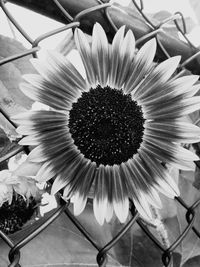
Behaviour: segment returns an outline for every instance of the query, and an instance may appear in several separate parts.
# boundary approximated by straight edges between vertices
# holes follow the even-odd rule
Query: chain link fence
[[[107,257],[110,250],[134,224],[138,225],[159,249],[162,262],[165,267],[171,266],[173,254],[175,250],[185,238],[189,231],[193,231],[200,239],[200,233],[194,225],[195,217],[195,211],[200,204],[200,199],[190,206],[181,198],[177,196],[176,200],[185,210],[185,218],[187,225],[176,241],[172,243],[169,247],[164,246],[157,237],[150,231],[148,226],[139,218],[138,214],[135,210],[133,203],[130,203],[130,209],[131,219],[125,224],[114,238],[103,247],[99,246],[89,233],[89,229],[85,229],[74,215],[69,211],[69,203],[64,202],[60,197],[60,206],[47,216],[35,223],[34,227],[19,241],[15,242],[0,230],[0,236],[10,248],[8,256],[10,262],[9,267],[20,266],[20,250],[30,242],[63,213],[68,217],[81,233],[91,244],[97,251],[96,259],[98,266],[106,266],[107,262]],[[154,24],[143,12],[144,6],[142,0],[138,3],[134,0],[132,2],[139,15],[137,18],[142,21],[142,30],[137,29],[137,23],[135,24],[136,38],[136,44],[138,47],[153,36],[157,39],[158,47],[157,56],[159,60],[163,60],[172,56],[171,51],[173,51],[174,45],[179,46],[179,51],[182,55],[184,59],[179,67],[179,75],[189,71],[194,73],[198,72],[197,64],[199,64],[196,60],[200,52],[188,39],[186,35],[186,24],[183,15],[179,12],[168,18],[158,24]],[[66,23],[66,25],[50,32],[44,34],[33,40],[29,34],[21,27],[10,12],[5,1],[1,0],[0,5],[7,17],[30,44],[31,48],[22,53],[13,55],[0,60],[0,66],[29,55],[37,58],[37,53],[40,49],[39,45],[41,41],[66,30],[81,26],[82,20],[85,17],[96,12],[100,12],[101,16],[105,19],[111,28],[111,32],[115,32],[118,28],[116,21],[112,17],[110,13],[110,8],[112,4],[103,2],[98,0],[94,6],[83,10],[73,16],[62,6],[60,1],[53,0],[54,6],[61,12]],[[167,37],[162,28],[167,24],[173,22],[177,31],[187,40],[185,45],[181,40],[171,44],[167,43]],[[16,146],[0,158],[0,164],[22,151],[28,152],[26,147],[20,147]],[[3,116],[15,127],[16,127],[4,110],[0,109]],[[161,32],[164,37],[159,37]],[[121,9],[118,5],[117,9]],[[182,22],[180,26],[180,21]]]

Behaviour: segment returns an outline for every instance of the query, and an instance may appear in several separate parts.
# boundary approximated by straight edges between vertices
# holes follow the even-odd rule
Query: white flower
[[[2,206],[4,202],[8,201],[9,203],[10,204],[11,204],[13,195],[13,189],[11,184],[7,183],[7,180],[9,180],[11,176],[11,172],[7,170],[2,170],[4,171],[0,171],[0,206]]]
[[[91,45],[80,28],[75,30],[75,41],[86,71],[86,80],[82,77],[74,66],[62,55],[50,52],[47,61],[43,62],[39,59],[33,59],[32,63],[40,74],[24,75],[26,82],[21,85],[22,91],[31,98],[49,106],[51,110],[31,111],[15,116],[14,120],[19,124],[18,133],[25,135],[19,144],[36,146],[29,155],[27,162],[35,162],[39,169],[36,176],[37,181],[47,181],[52,178],[55,180],[52,187],[52,194],[64,187],[64,197],[73,199],[74,207],[74,212],[77,216],[83,211],[93,188],[92,194],[94,214],[100,224],[111,220],[114,213],[123,224],[126,220],[129,212],[129,198],[133,201],[135,206],[141,215],[148,220],[152,220],[151,205],[158,208],[162,206],[158,191],[172,198],[179,195],[179,189],[162,162],[187,170],[193,168],[194,162],[200,158],[190,151],[182,147],[181,143],[200,142],[200,128],[182,120],[184,116],[200,108],[200,97],[195,95],[199,88],[195,83],[200,77],[193,75],[177,78],[172,77],[180,61],[180,56],[173,57],[157,65],[153,61],[156,50],[156,43],[155,39],[150,40],[135,54],[135,37],[130,29],[125,35],[125,26],[121,27],[117,32],[111,45],[108,43],[106,35],[102,27],[97,22],[93,29]]]
[[[15,193],[22,195],[28,201],[31,196],[35,198],[36,200],[41,198],[42,191],[38,188],[35,180],[29,177],[17,176],[12,172],[8,170],[2,170],[4,171],[0,171],[0,206],[2,206],[4,202],[8,201],[10,205],[11,204],[14,192]]]
[[[24,196],[28,201],[31,196],[36,199],[40,199],[42,191],[37,187],[36,180],[28,177],[18,176],[13,175],[13,178],[17,179],[15,184],[13,184],[13,188],[15,192],[23,196]]]

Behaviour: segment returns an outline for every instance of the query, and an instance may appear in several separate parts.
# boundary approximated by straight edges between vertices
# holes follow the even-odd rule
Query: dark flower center
[[[88,92],[84,92],[77,102],[73,104],[70,112],[69,127],[74,143],[85,157],[97,163],[97,165],[102,164],[107,165],[120,164],[127,161],[130,158],[136,153],[142,141],[144,126],[143,128],[144,120],[141,108],[136,102],[132,100],[130,95],[124,95],[122,90],[111,89],[109,86],[103,88],[98,85],[95,89],[91,88]]]

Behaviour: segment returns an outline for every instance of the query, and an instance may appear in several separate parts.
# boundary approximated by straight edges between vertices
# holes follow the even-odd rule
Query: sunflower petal
[[[160,208],[161,206],[161,202],[159,197],[157,193],[153,188],[153,181],[151,177],[144,167],[138,155],[135,155],[134,159],[129,160],[127,163],[127,165],[130,169],[135,178],[135,186],[139,191],[140,189],[141,194],[144,193],[146,197],[146,200],[153,206],[157,208]]]
[[[108,203],[107,210],[105,217],[106,222],[109,223],[111,220],[112,219],[114,210],[113,209],[113,205],[110,203]]]
[[[178,66],[179,63],[181,58],[180,56],[175,56],[164,61],[154,68],[150,73],[137,88],[136,87],[133,93],[134,97],[138,100],[140,100],[151,93],[154,90],[159,90],[169,79],[175,71]]]
[[[71,178],[75,176],[77,168],[78,165],[82,163],[82,159],[83,157],[82,155],[78,155],[72,159],[63,170],[61,169],[60,173],[55,180],[53,184],[51,189],[51,193],[54,194],[56,193],[62,188],[69,184]]]
[[[80,97],[81,93],[81,91],[69,81],[68,75],[71,75],[66,73],[62,70],[62,69],[53,64],[47,63],[35,58],[33,58],[30,60],[32,64],[39,73],[45,80],[49,81],[54,84],[58,87],[65,91],[66,90],[72,97],[76,98]]]
[[[153,178],[154,176],[155,182],[154,186],[162,193],[171,198],[173,198],[176,196],[180,195],[180,192],[176,183],[172,177],[170,175],[166,168],[163,167],[159,161],[154,158],[153,158],[147,153],[141,150],[140,150],[139,154],[146,164],[147,167],[149,172],[153,172],[152,173]],[[157,182],[157,186],[156,184]]]
[[[57,172],[56,173],[56,169],[54,169],[50,162],[46,161],[48,162],[43,163],[43,164],[37,173],[35,177],[36,180],[41,183],[44,182],[46,182],[56,176]]]
[[[137,54],[134,61],[133,62],[130,67],[130,71],[126,81],[125,80],[124,89],[125,93],[131,93],[135,88],[144,78],[149,72],[152,67],[153,59],[155,55],[156,49],[156,41],[157,40],[153,39],[144,44]]]
[[[96,168],[96,163],[84,158],[83,158],[81,163],[80,161],[80,166],[77,166],[77,168],[75,176],[70,179],[69,179],[71,187],[72,187],[72,191],[78,191],[80,195],[86,197],[84,198],[89,197],[89,194],[91,194],[91,189],[95,174]],[[93,196],[94,195],[90,196],[93,197]]]
[[[128,198],[123,199],[125,200],[119,202],[115,201],[113,201],[113,205],[115,213],[121,223],[125,223],[125,222],[127,219],[129,212],[129,202]]]
[[[106,177],[106,172],[105,167],[104,165],[100,165],[97,174],[96,172],[95,183],[95,190],[93,204],[93,208],[95,217],[101,226],[102,225],[103,225],[107,212],[108,200],[108,195],[107,180],[109,180],[109,177]]]
[[[159,120],[175,118],[179,118],[189,114],[200,109],[200,96],[195,96],[193,97],[179,101],[175,99],[174,100],[173,102],[166,103],[162,104],[162,107],[158,109],[157,106],[157,105],[152,106],[147,109],[147,107],[145,107],[145,115],[144,115],[146,119],[155,119]]]
[[[61,122],[66,124],[67,126],[68,118],[68,113],[56,111],[51,111],[42,110],[38,111],[29,111],[17,114],[18,115],[12,116],[12,120],[19,124],[24,125],[31,125],[43,123],[49,124],[53,122],[54,123]]]
[[[162,77],[163,82],[165,82],[170,78],[177,68],[180,62],[181,58],[181,56],[175,56],[166,60],[161,63],[155,68],[153,72],[154,72],[160,76],[158,77]]]
[[[175,141],[179,143],[196,143],[200,141],[200,128],[197,126],[190,123],[185,122],[181,121],[169,120],[167,121],[150,121],[145,122],[145,132],[144,134],[153,138],[158,139],[167,140],[167,139],[171,142]]]
[[[68,180],[63,177],[63,173],[61,172],[55,179],[51,188],[51,194],[54,195],[60,190],[65,187],[68,183]]]
[[[113,39],[112,45],[111,47],[110,58],[110,62],[109,81],[109,85],[114,88],[116,88],[116,82],[118,74],[117,70],[118,70],[119,63],[120,59],[120,49],[124,38],[125,26],[125,25],[118,30]]]
[[[184,152],[183,156],[182,154],[181,156],[182,150],[183,148],[179,150],[180,146],[174,145],[165,144],[165,148],[163,143],[161,144],[161,148],[159,145],[151,144],[147,142],[141,144],[141,149],[153,157],[165,163],[169,163],[169,164],[173,165],[179,169],[188,170],[193,170],[194,168],[194,164],[192,160],[196,160],[197,156],[190,154],[193,152],[189,152],[189,154]],[[186,157],[184,156],[189,157],[187,161],[183,158]]]
[[[138,199],[133,198],[133,202],[137,210],[143,219],[149,222],[150,220],[151,222],[153,218],[153,214],[152,213],[150,204],[146,201],[145,196],[146,195],[140,195],[139,194]]]
[[[75,193],[71,199],[71,201],[74,205],[74,215],[77,216],[81,214],[85,208],[87,202],[87,198],[85,198],[79,194],[79,192]]]
[[[28,145],[35,146],[40,144],[40,142],[36,136],[34,135],[30,135],[28,136],[27,136],[22,139],[17,143],[20,145]]]
[[[131,30],[129,30],[125,36],[123,41],[119,52],[120,52],[119,64],[115,67],[119,67],[118,68],[117,74],[118,73],[117,77],[116,86],[115,88],[122,88],[122,86],[124,83],[126,78],[129,71],[130,65],[132,62],[134,56],[135,48],[135,39],[133,34]]]
[[[92,88],[96,86],[96,77],[92,61],[91,48],[85,35],[80,29],[77,28],[76,27],[74,36],[76,45],[81,57],[85,68],[88,81]]]
[[[175,98],[180,100],[188,97],[192,97],[199,89],[199,86],[191,86],[200,78],[196,75],[190,75],[188,76],[181,77],[172,81],[169,81],[159,87],[159,86],[152,87],[152,90],[146,91],[145,91],[143,96],[140,96],[140,98],[139,103],[143,105],[160,105],[169,101],[171,101]]]
[[[36,133],[38,134],[29,135],[20,140],[19,143],[21,145],[31,145],[33,146],[43,144],[41,143],[51,144],[59,142],[63,142],[63,140],[66,140],[66,144],[68,142],[67,139],[70,138],[69,130],[64,128],[57,128],[59,129],[52,130],[48,132],[41,132],[40,134]],[[54,137],[56,136],[57,138]]]
[[[102,27],[99,23],[96,23],[93,28],[92,41],[92,55],[93,65],[95,68],[97,79],[99,83],[102,87],[105,87],[108,81],[108,75],[109,63],[108,58],[109,60],[108,47],[108,43],[106,35]]]
[[[102,225],[104,224],[104,222],[107,212],[107,208],[108,202],[107,198],[97,200],[97,198],[94,198],[93,203],[93,208],[95,217],[99,224]]]
[[[59,109],[65,109],[65,107],[69,109],[71,107],[72,103],[76,101],[77,97],[77,96],[72,96],[70,87],[61,88],[61,87],[56,86],[56,84],[52,81],[47,80],[37,74],[27,74],[22,77],[29,83],[24,83],[20,84],[20,88],[25,95],[36,101],[38,101],[48,105],[54,108],[60,103],[61,104]],[[53,99],[53,103],[51,103],[52,98]],[[55,105],[54,103],[55,100]]]
[[[74,66],[66,57],[62,56],[62,54],[55,52],[57,51],[52,51],[48,50],[47,52],[48,58],[47,56],[47,61],[55,70],[59,69],[60,73],[63,73],[63,77],[73,88],[75,87],[82,91],[87,91],[87,88],[85,80],[82,77],[78,71]]]

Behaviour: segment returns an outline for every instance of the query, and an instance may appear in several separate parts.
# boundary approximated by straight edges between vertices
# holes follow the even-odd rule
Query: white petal
[[[41,102],[50,106],[57,109],[63,109],[67,108],[70,109],[72,104],[77,98],[78,97],[74,97],[71,93],[71,86],[69,87],[62,88],[57,86],[54,82],[55,81],[50,81],[45,79],[41,76],[37,74],[28,74],[23,76],[23,78],[29,83],[22,83],[20,84],[20,88],[25,95],[26,95],[35,101]]]
[[[87,198],[83,198],[83,196],[81,196],[78,192],[74,194],[72,199],[70,200],[73,202],[74,206],[74,215],[77,216],[81,214],[85,208],[87,202]]]
[[[109,73],[110,74],[109,81],[109,85],[114,88],[116,88],[117,72],[119,64],[120,56],[120,49],[124,38],[125,26],[124,24],[117,32],[114,37],[113,40],[111,48],[110,57],[110,61],[111,63]]]
[[[181,160],[188,161],[195,161],[199,160],[199,158],[196,154],[189,150],[184,148],[179,145],[165,141],[161,140],[158,138],[147,137],[147,138],[143,139],[145,140],[153,145],[154,145],[158,148],[160,148],[160,153],[162,153],[162,151],[166,151],[170,153],[172,158],[180,158]]]
[[[170,120],[172,121],[169,120],[165,122],[159,121],[160,122],[152,121],[148,122],[147,120],[145,123],[145,135],[156,138],[162,139],[164,140],[175,141],[179,143],[195,143],[200,141],[200,128],[197,126],[190,123],[180,121]]]
[[[71,179],[74,179],[74,177],[76,174],[77,169],[79,168],[82,162],[83,156],[82,154],[79,154],[74,157],[73,155],[70,160],[70,154],[69,157],[64,158],[64,160],[60,163],[61,165],[58,171],[58,175],[54,182],[51,190],[53,194],[54,194],[62,188],[69,184],[70,185],[71,185],[70,183]],[[58,168],[58,166],[54,165],[54,169]],[[54,164],[53,160],[52,159],[52,164]],[[62,154],[61,155],[62,157]]]
[[[134,88],[140,84],[140,83],[148,73],[152,67],[153,58],[154,58],[156,50],[156,42],[155,38],[145,43],[142,47],[138,52],[135,59],[130,67],[130,70],[129,77],[125,83],[124,87],[124,91],[127,93],[129,93],[132,91],[136,89]]]
[[[75,99],[81,96],[81,92],[77,87],[73,85],[73,82],[70,82],[68,78],[68,74],[64,72],[61,68],[48,63],[49,62],[42,61],[38,59],[34,58],[33,58],[30,60],[32,64],[39,73],[45,80],[49,81],[62,90],[67,91]]]
[[[147,202],[144,195],[140,195],[138,199],[140,200],[134,199],[133,200],[134,204],[136,208],[139,213],[143,218],[144,219],[147,221],[152,221],[153,217],[149,203]]]
[[[154,71],[155,73],[159,73],[162,77],[164,83],[165,82],[170,78],[177,68],[180,62],[181,58],[181,56],[174,56],[164,61],[157,66]]]
[[[138,100],[144,99],[146,95],[150,95],[152,91],[156,88],[162,88],[164,85],[169,79],[176,69],[180,61],[180,56],[176,56],[166,60],[161,63],[151,71],[140,85],[135,89],[133,93],[135,98]]]
[[[149,203],[154,207],[159,209],[160,207],[161,209],[162,205],[158,192],[154,189],[153,185],[146,194],[145,197],[148,202]]]
[[[68,184],[68,179],[65,179],[65,176],[63,176],[62,171],[56,178],[53,183],[53,184],[51,188],[51,194],[54,195],[60,190]]]
[[[17,126],[16,132],[21,135],[30,135],[34,134],[33,135],[37,133],[37,129],[36,131],[35,127],[23,126],[19,126],[18,128]]]
[[[169,173],[166,168],[163,167],[159,161],[154,158],[154,159],[147,153],[141,150],[140,149],[139,153],[141,157],[145,162],[151,171],[155,181],[153,186],[162,193],[171,198],[175,198],[174,197],[179,195],[180,193],[177,185],[173,179],[169,174]]]
[[[92,57],[94,68],[95,66],[96,74],[99,84],[103,87],[106,86],[106,85],[108,81],[109,59],[108,48],[108,43],[106,35],[102,27],[99,23],[95,23],[94,28],[93,26],[92,43]]]
[[[91,196],[89,197],[93,198],[93,193],[91,189],[93,185],[93,181],[96,169],[96,163],[94,162],[92,162],[86,158],[83,157],[83,158],[79,165],[77,165],[76,169],[76,173],[72,180],[70,180],[70,183],[73,189],[74,190],[79,192],[80,194],[81,195],[85,197],[85,198]]]
[[[76,87],[81,90],[84,91],[87,89],[85,80],[84,80],[78,71],[70,61],[65,57],[55,51],[49,51],[48,49],[47,53],[48,57],[47,58],[47,62],[51,64],[55,69],[59,69],[59,72],[62,72],[64,77],[65,77],[67,82],[73,86],[71,87]]]
[[[117,77],[116,86],[118,88],[122,88],[122,86],[124,83],[128,73],[134,56],[135,48],[135,39],[133,34],[131,30],[129,30],[125,36],[120,49],[120,55],[118,69],[118,73]]]
[[[28,160],[34,162],[38,163],[46,161],[48,158],[49,157],[45,157],[44,152],[41,145],[36,147],[30,152],[30,153],[28,157]]]
[[[18,142],[20,145],[28,145],[35,146],[40,144],[39,138],[37,136],[33,135],[28,135],[30,136],[27,136],[22,139]]]
[[[129,202],[128,198],[124,199],[123,201],[117,202],[114,200],[113,203],[115,213],[121,223],[124,223],[127,219],[129,212]]]
[[[35,179],[39,182],[45,182],[49,180],[54,177],[57,173],[56,170],[55,170],[50,162],[45,162],[41,167],[37,173]]]
[[[40,169],[42,165],[42,163],[33,163],[28,160],[28,157],[23,163],[19,165],[15,171],[15,175],[18,176],[35,176]]]
[[[153,206],[159,208],[161,207],[161,202],[159,197],[157,193],[153,188],[153,180],[149,173],[147,171],[142,161],[139,156],[140,155],[135,155],[134,159],[130,159],[127,163],[135,177],[133,177],[135,184],[136,190],[140,191],[139,195],[145,193],[146,200]]]
[[[172,81],[169,81],[164,84],[161,85],[163,86],[152,86],[152,90],[145,90],[144,88],[144,92],[141,97],[141,94],[140,97],[140,101],[141,105],[160,105],[167,102],[173,100],[176,96],[176,99],[178,95],[179,99],[184,99],[184,98],[193,96],[199,89],[199,85],[198,87],[191,86],[198,80],[199,76],[195,75],[188,75],[190,76],[185,76]]]
[[[74,36],[76,45],[81,57],[85,68],[88,81],[91,86],[94,87],[96,86],[96,80],[95,73],[92,61],[91,50],[91,48],[85,35],[80,29],[77,28],[76,27]]]
[[[112,219],[114,210],[113,209],[113,205],[109,203],[108,202],[107,211],[105,217],[107,223],[109,223],[111,220]]]
[[[93,201],[93,208],[95,217],[99,224],[102,225],[104,224],[104,221],[106,217],[107,212],[108,202],[107,198],[102,199],[98,200],[97,200],[96,196]]]
[[[71,202],[74,202],[72,201],[73,197],[71,194],[71,187],[68,183],[64,188],[63,193],[63,199],[67,201],[68,200],[71,198]]]
[[[67,126],[68,114],[68,112],[62,112],[50,110],[41,110],[39,111],[29,111],[21,113],[18,114],[12,117],[13,121],[14,121],[19,124],[26,125],[30,126],[39,124],[40,122],[48,124],[53,123],[61,122],[61,124],[65,122]]]
[[[178,150],[171,147],[169,151],[169,147],[166,149],[162,149],[162,147],[158,147],[151,144],[145,143],[144,145],[142,142],[140,149],[147,153],[152,157],[157,159],[161,161],[162,162],[168,163],[178,168],[178,169],[189,170],[193,170],[194,168],[194,164],[192,159],[188,160],[187,161],[181,158],[179,158],[183,156],[179,154],[183,152],[178,153],[180,152],[177,153]],[[176,151],[175,154],[171,151],[173,150]]]
[[[150,106],[149,107],[145,106],[144,118],[147,119],[154,120],[152,119],[161,120],[166,119],[166,120],[174,118],[180,118],[191,113],[200,109],[200,96],[193,96],[195,97],[187,98],[182,100],[178,100],[175,98],[170,102],[163,103],[161,107],[159,108],[158,109],[158,105],[154,105]]]

